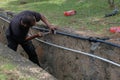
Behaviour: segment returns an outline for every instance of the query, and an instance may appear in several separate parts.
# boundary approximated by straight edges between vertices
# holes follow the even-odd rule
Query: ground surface
[[[0,65],[1,63],[0,70],[0,80],[57,80],[41,68],[31,62],[27,59],[23,58],[22,56],[15,52],[11,50],[6,47],[4,47],[4,45],[0,43]]]

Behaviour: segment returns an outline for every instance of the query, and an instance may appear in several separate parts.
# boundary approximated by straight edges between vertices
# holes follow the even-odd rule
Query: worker
[[[30,60],[36,64],[40,66],[38,58],[34,47],[31,40],[37,37],[41,37],[43,35],[40,32],[36,34],[29,36],[31,35],[28,35],[29,30],[31,27],[36,25],[36,22],[39,22],[41,20],[48,28],[52,30],[52,31],[56,29],[56,26],[52,25],[43,14],[33,11],[27,10],[25,11],[23,11],[16,15],[11,21],[7,30],[6,31],[6,36],[8,43],[8,47],[15,51],[17,51],[18,44],[20,44],[25,51],[28,55],[29,59]]]

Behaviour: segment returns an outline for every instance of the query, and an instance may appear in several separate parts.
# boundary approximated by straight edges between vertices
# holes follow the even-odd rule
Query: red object
[[[76,14],[76,11],[74,10],[69,10],[71,11],[66,11],[64,12],[64,16],[71,16]]]
[[[120,32],[120,26],[116,27],[112,27],[108,30],[110,30],[110,32],[115,33],[116,32]]]

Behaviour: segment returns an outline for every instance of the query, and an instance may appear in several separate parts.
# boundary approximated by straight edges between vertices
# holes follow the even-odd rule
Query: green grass
[[[35,78],[31,77],[27,77],[25,76],[18,70],[16,65],[14,64],[8,59],[1,56],[0,57],[0,66],[1,64],[0,69],[0,80],[38,80]]]
[[[108,13],[112,12],[112,9],[110,9],[108,4],[106,0],[24,0],[28,3],[26,4],[20,4],[20,0],[1,0],[0,3],[2,3],[2,5],[0,5],[0,7],[6,9],[4,10],[9,10],[17,13],[24,10],[32,10],[37,11],[44,14],[49,20],[52,23],[61,27],[73,28],[77,30],[91,30],[97,33],[103,33],[103,31],[107,31],[111,26],[119,26],[120,16],[120,15],[118,15],[111,17],[107,18],[103,18],[106,13]],[[73,9],[77,11],[77,13],[76,15],[67,17],[63,15],[63,12],[66,11],[70,10]],[[119,7],[120,7],[120,0],[115,0],[115,4]],[[117,24],[114,24],[115,23]]]
[[[0,70],[12,70],[16,67],[15,66],[9,63],[5,64],[0,66]]]

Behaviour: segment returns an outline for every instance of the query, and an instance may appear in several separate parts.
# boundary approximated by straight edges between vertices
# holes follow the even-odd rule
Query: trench
[[[120,47],[119,45],[108,42],[106,40],[95,38],[88,37],[84,37],[74,33],[70,34],[72,32],[70,32],[62,30],[60,31],[56,31],[55,34],[48,34],[41,38],[37,38],[33,40],[33,44],[34,44],[41,64],[43,69],[44,69],[54,76],[59,80],[119,80],[120,74]],[[9,20],[6,19],[6,17],[1,17],[4,19],[0,20],[1,27],[0,32],[0,40],[2,43],[7,44],[7,42],[5,36],[5,31],[9,24]],[[33,27],[33,29],[31,29],[31,32],[34,33],[40,31],[46,32],[49,30],[37,27]],[[19,46],[18,51],[21,54],[26,57],[24,50]]]

